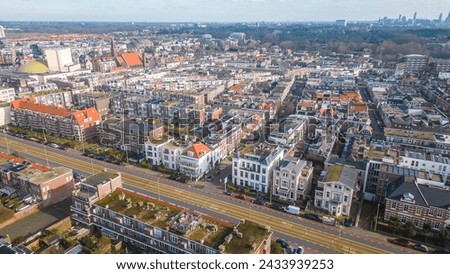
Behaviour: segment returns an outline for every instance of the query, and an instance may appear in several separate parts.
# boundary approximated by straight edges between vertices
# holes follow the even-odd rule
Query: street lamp
[[[49,161],[48,157],[45,143],[47,143],[47,140],[45,132],[45,126],[44,119],[42,119],[42,130],[44,137],[44,151],[46,159],[47,166],[50,167],[49,162]]]
[[[160,201],[160,186],[159,177],[160,179],[159,175],[156,175],[157,181],[157,187],[158,201]]]
[[[378,200],[377,209],[375,221],[374,228],[374,232],[376,232],[378,219],[379,215],[380,202],[378,198]]]
[[[2,133],[4,134],[5,142],[8,154],[10,154],[10,149],[8,143],[7,138],[6,134],[7,135],[5,131]],[[8,130],[8,127],[5,129]]]

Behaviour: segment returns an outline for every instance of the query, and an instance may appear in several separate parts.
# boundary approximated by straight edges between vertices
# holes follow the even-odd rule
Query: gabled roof
[[[101,120],[100,113],[99,115],[98,111],[93,107],[90,108],[78,111],[73,112],[72,114],[75,119],[79,125],[83,125],[88,124],[94,122],[100,122]],[[91,118],[93,119],[88,119]]]
[[[123,59],[127,65],[129,67],[138,66],[142,66],[143,64],[141,59],[138,53],[124,53],[121,55]]]
[[[209,147],[200,142],[198,142],[190,147],[186,150],[185,154],[188,155],[188,152],[192,152],[193,153],[193,157],[198,159],[202,157],[211,151]]]
[[[450,208],[450,191],[442,188],[419,184],[414,181],[408,181],[404,175],[389,185],[387,189],[386,198],[392,200],[401,201],[405,193],[411,194],[414,199],[415,204],[420,206],[427,207],[431,206],[446,209]]]
[[[36,104],[34,98],[27,98],[23,99],[19,99],[12,102],[13,110],[22,109],[30,110],[35,112],[44,113],[56,116],[59,116],[67,118],[73,118],[80,126],[84,125],[101,120],[100,114],[98,112],[94,107],[82,110],[77,111],[73,111],[69,109],[55,107],[53,106],[41,104]]]
[[[13,101],[12,104],[14,110],[20,109],[24,109],[31,110],[37,112],[45,113],[57,116],[68,117],[69,117],[71,113],[70,110],[64,108],[60,108],[52,106],[40,104],[36,104],[34,98],[27,98],[25,99],[21,99]]]

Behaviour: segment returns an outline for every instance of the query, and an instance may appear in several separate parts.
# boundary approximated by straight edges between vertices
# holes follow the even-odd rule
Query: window
[[[413,219],[415,220],[413,221],[415,226],[419,227],[417,226],[419,226],[419,221],[417,219]]]
[[[428,211],[428,215],[433,216],[434,214],[434,209],[429,208]]]
[[[415,213],[416,215],[420,215],[421,213],[421,208],[417,207],[416,208]]]
[[[407,212],[409,209],[409,205],[404,205],[403,211]]]
[[[343,206],[342,212],[345,213],[347,212],[347,207],[345,206]]]
[[[397,203],[396,202],[392,202],[391,205],[391,209],[396,209]]]
[[[401,216],[400,220],[402,224],[403,222],[403,224],[406,223],[407,219],[405,216]]]
[[[348,196],[345,195],[344,198],[344,202],[347,202],[348,200]]]
[[[178,237],[172,234],[170,234],[170,241],[173,243],[177,244],[178,242]]]
[[[438,222],[436,222],[434,226],[434,228],[439,230],[440,228],[440,223]]]
[[[162,238],[162,231],[158,229],[154,228],[154,236],[158,238]]]
[[[326,200],[324,208],[325,207],[327,210],[329,206],[329,202],[327,201]]]
[[[437,213],[437,217],[442,218],[443,212],[442,210],[438,210]]]

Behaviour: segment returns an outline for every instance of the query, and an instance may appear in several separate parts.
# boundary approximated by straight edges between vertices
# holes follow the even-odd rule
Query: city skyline
[[[448,12],[448,6],[443,1],[435,0],[424,1],[420,0],[410,1],[402,0],[393,2],[388,0],[370,1],[343,0],[339,1],[325,0],[307,0],[303,1],[283,0],[195,0],[191,1],[181,0],[166,0],[144,1],[140,0],[127,3],[118,0],[104,1],[92,1],[82,0],[68,1],[44,0],[37,2],[25,0],[3,3],[2,21],[109,21],[132,22],[228,22],[271,21],[291,21],[295,22],[316,21],[333,21],[339,19],[360,21],[373,20],[384,17],[397,18],[400,14],[411,19],[416,11],[418,18],[437,19],[442,12],[444,20]]]

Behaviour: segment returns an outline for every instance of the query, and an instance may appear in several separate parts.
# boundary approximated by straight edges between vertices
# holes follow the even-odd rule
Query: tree
[[[391,230],[394,234],[398,234],[398,232],[400,229],[402,225],[400,221],[399,221],[397,217],[391,217],[389,221],[388,222],[389,226]]]
[[[439,244],[440,244],[445,247],[450,241],[450,233],[448,229],[444,228],[444,229],[440,231],[439,236]]]
[[[428,224],[424,224],[422,228],[422,233],[423,233],[425,237],[425,241],[426,243],[428,239],[428,235],[431,230],[431,226]]]
[[[417,234],[417,230],[415,224],[410,221],[409,221],[405,224],[404,229],[405,227],[405,236],[409,237],[407,238],[411,238],[413,237]]]

